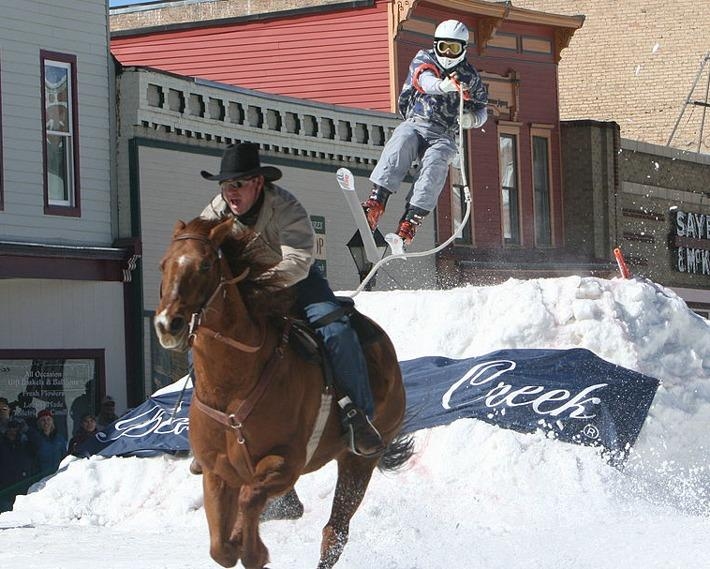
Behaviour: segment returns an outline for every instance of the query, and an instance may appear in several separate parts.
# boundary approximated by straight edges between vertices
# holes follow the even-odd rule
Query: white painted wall
[[[113,104],[109,99],[109,58],[107,32],[107,2],[103,0],[0,0],[0,61],[2,97],[2,131],[4,186],[4,211],[0,211],[0,238],[8,240],[101,245],[110,245],[113,240],[110,207],[110,115],[113,111]],[[42,155],[43,143],[40,66],[40,49],[75,55],[77,60],[81,218],[44,215]]]
[[[119,411],[126,410],[126,376],[124,334],[123,283],[30,279],[0,279],[0,321],[4,323],[0,328],[0,349],[50,349],[54,350],[91,349],[105,350],[106,391],[116,398]]]

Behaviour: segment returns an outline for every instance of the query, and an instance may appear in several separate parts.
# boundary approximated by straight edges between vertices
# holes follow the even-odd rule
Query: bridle
[[[174,237],[172,241],[195,240],[204,243],[214,252],[219,262],[220,273],[219,282],[212,293],[197,311],[191,314],[188,330],[188,342],[191,347],[196,338],[198,329],[210,337],[238,350],[250,353],[255,353],[263,347],[266,335],[264,323],[260,327],[260,342],[256,345],[250,345],[225,336],[203,325],[202,321],[206,318],[208,308],[222,290],[223,294],[225,286],[239,283],[249,275],[249,267],[245,268],[238,276],[232,277],[228,263],[222,252],[221,248],[216,248],[211,240],[203,234],[187,233]]]
[[[282,332],[280,340],[262,371],[256,384],[234,413],[225,413],[202,402],[194,391],[192,397],[196,408],[215,421],[232,430],[235,434],[237,443],[243,448],[245,460],[251,475],[255,474],[254,463],[248,449],[243,431],[243,424],[267,389],[275,375],[276,369],[283,357],[285,348],[289,338],[292,320],[286,318],[286,324]],[[262,321],[260,333],[261,340],[258,345],[249,345],[225,336],[204,326],[201,322],[213,300],[225,286],[239,283],[246,278],[249,272],[248,267],[236,277],[231,277],[231,270],[220,248],[215,248],[213,242],[204,235],[188,233],[173,237],[173,241],[188,240],[196,240],[204,243],[214,251],[220,262],[220,279],[215,289],[199,310],[192,314],[188,330],[190,347],[199,331],[229,346],[248,353],[258,352],[264,345],[266,337],[266,326]],[[194,370],[190,369],[190,376],[195,386]]]

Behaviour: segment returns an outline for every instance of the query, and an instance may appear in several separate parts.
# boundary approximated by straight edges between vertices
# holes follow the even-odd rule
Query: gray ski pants
[[[444,185],[450,165],[458,153],[458,149],[452,136],[447,132],[422,119],[410,118],[398,125],[384,147],[379,160],[370,177],[372,182],[394,193],[399,189],[401,183],[415,159],[419,158],[421,163],[420,175],[413,186],[409,204],[427,211],[433,211]]]

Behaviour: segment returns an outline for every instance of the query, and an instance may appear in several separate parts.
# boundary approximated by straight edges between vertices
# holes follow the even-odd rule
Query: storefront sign
[[[703,214],[676,210],[674,230],[671,242],[676,249],[675,269],[679,272],[693,274],[710,275],[710,214]]]
[[[327,276],[326,267],[326,242],[325,217],[312,215],[310,218],[315,234],[314,264],[319,266],[324,275]]]
[[[97,360],[93,358],[63,357],[60,351],[55,355],[46,358],[38,354],[34,357],[0,355],[0,396],[7,398],[14,417],[22,420],[30,426],[34,425],[38,411],[46,409],[52,411],[56,428],[67,439],[71,438],[80,421],[81,416],[86,413],[97,413]]]

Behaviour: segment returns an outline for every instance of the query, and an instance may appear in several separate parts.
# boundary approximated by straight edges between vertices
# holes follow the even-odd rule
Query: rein
[[[263,396],[274,377],[276,368],[283,358],[284,352],[290,333],[292,321],[287,318],[279,344],[277,345],[262,372],[257,383],[247,397],[239,405],[234,413],[226,413],[209,406],[201,401],[193,391],[192,399],[196,408],[215,421],[232,430],[237,438],[237,443],[243,447],[247,465],[252,477],[255,473],[253,462],[246,443],[246,439],[243,432],[244,423]]]
[[[263,396],[275,376],[276,368],[281,361],[289,338],[292,323],[291,319],[287,319],[282,333],[281,338],[249,395],[240,404],[234,413],[226,413],[209,406],[199,399],[196,392],[193,392],[192,401],[197,409],[215,421],[234,431],[238,445],[242,446],[246,463],[251,475],[255,474],[253,460],[249,451],[243,431],[243,425]],[[266,339],[266,325],[262,322],[260,328],[261,341],[256,345],[250,345],[228,337],[202,325],[201,322],[212,302],[226,285],[235,285],[245,279],[250,271],[248,267],[237,276],[230,279],[231,271],[220,248],[215,248],[213,242],[204,235],[188,233],[175,237],[172,241],[187,240],[196,240],[207,244],[216,254],[220,262],[220,281],[211,295],[199,310],[192,314],[188,330],[190,346],[194,342],[198,329],[212,338],[246,353],[256,353],[263,347]]]
[[[231,272],[220,248],[215,249],[214,245],[210,239],[200,234],[187,233],[175,237],[172,241],[189,240],[195,240],[203,242],[214,250],[220,262],[220,281],[212,294],[199,310],[191,315],[188,331],[188,335],[190,346],[195,341],[198,328],[208,336],[238,350],[248,353],[255,353],[263,347],[266,337],[265,324],[260,325],[260,334],[261,340],[257,345],[250,345],[225,336],[221,333],[202,325],[202,321],[210,305],[220,292],[227,285],[237,284],[245,279],[249,273],[248,267],[237,276],[229,279],[225,275],[231,276]]]

